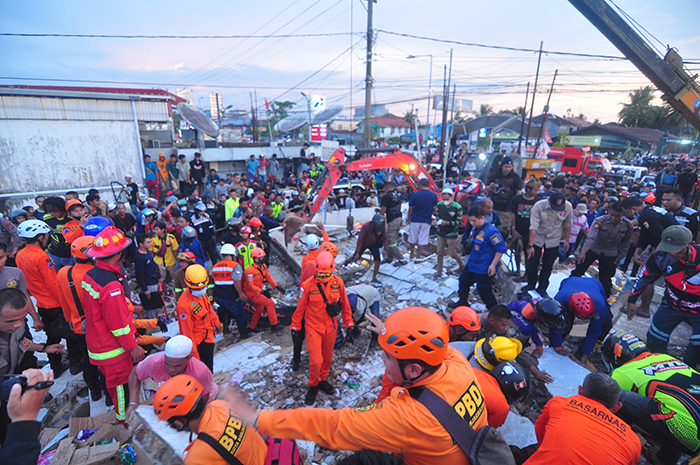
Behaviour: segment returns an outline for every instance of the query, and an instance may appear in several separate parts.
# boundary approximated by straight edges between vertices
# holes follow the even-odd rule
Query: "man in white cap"
[[[126,184],[121,190],[128,195],[128,202],[134,216],[138,211],[138,202],[139,198],[138,191],[138,185],[132,180],[132,176],[129,174],[125,174],[124,176]]]
[[[458,267],[455,274],[460,274],[464,268],[464,264],[460,255],[456,250],[457,239],[459,234],[459,229],[463,223],[462,210],[462,206],[453,200],[453,191],[449,187],[442,190],[442,201],[437,204],[437,222],[438,230],[437,251],[438,257],[436,269],[436,277],[441,277],[443,269],[443,262],[446,251],[451,257],[457,261]]]
[[[150,356],[135,366],[129,376],[129,402],[127,410],[127,417],[139,404],[142,381],[149,378],[160,385],[172,377],[182,374],[190,375],[199,381],[205,389],[204,393],[207,403],[215,400],[218,390],[218,386],[214,381],[212,373],[204,363],[192,356],[193,341],[185,335],[177,335],[168,340],[165,345],[165,351]]]

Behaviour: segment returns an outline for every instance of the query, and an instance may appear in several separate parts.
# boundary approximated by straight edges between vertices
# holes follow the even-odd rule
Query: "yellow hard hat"
[[[500,336],[493,336],[488,339],[484,338],[477,341],[474,353],[478,363],[485,369],[489,371],[493,369],[495,365],[501,362],[513,360],[522,350],[522,343],[517,339]]]
[[[188,288],[192,290],[200,290],[204,288],[208,285],[208,274],[206,270],[202,265],[194,264],[187,267],[185,274],[185,281]]]

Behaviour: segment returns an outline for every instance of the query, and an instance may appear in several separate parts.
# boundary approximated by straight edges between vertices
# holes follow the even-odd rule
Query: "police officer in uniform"
[[[599,279],[603,285],[607,299],[611,295],[612,279],[615,273],[616,265],[625,255],[630,246],[633,228],[631,221],[624,217],[623,209],[618,202],[610,206],[609,214],[601,216],[594,221],[582,248],[577,257],[578,264],[570,276],[582,277],[592,263],[598,259],[599,265]]]
[[[14,258],[18,248],[22,244],[17,229],[9,219],[5,218],[0,218],[0,244],[3,244],[8,255],[8,260],[7,265],[11,266],[15,266]]]

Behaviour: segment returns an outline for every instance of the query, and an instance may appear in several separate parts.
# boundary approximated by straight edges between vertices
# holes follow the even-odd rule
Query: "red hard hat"
[[[255,217],[252,217],[249,222],[251,227],[260,227],[262,226],[262,222],[259,218]]]
[[[595,306],[591,298],[587,293],[582,292],[578,292],[571,295],[569,299],[569,307],[577,318],[584,319],[591,319],[595,312]]]
[[[451,326],[456,326],[458,325],[463,327],[469,331],[477,331],[481,329],[481,324],[477,313],[472,308],[465,306],[459,306],[453,311],[448,320],[448,324]]]
[[[113,256],[127,248],[132,243],[131,239],[124,236],[123,233],[113,226],[110,226],[106,228],[96,236],[92,247],[86,251],[86,255],[91,258],[98,258],[96,259],[107,258]]]
[[[242,233],[251,234],[252,232],[251,228],[248,226],[243,226],[240,231]]]

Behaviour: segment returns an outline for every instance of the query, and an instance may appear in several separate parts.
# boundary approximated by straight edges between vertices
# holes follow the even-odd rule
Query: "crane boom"
[[[700,131],[700,89],[693,76],[689,75],[684,71],[682,57],[673,49],[669,49],[666,55],[663,59],[650,47],[628,23],[609,6],[605,0],[568,0],[581,13],[617,48],[663,93],[662,99],[681,114],[687,121]]]

